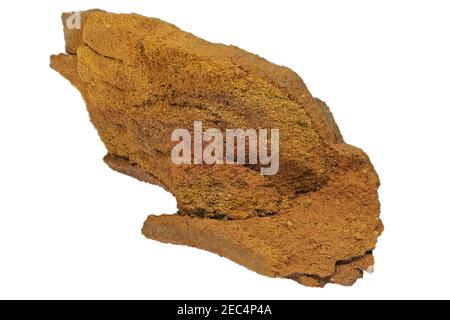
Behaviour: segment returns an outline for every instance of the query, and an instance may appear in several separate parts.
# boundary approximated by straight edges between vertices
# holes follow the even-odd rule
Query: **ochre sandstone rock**
[[[236,47],[210,43],[160,20],[133,14],[111,14],[97,9],[80,13],[81,29],[68,28],[66,23],[71,14],[63,14],[66,53],[51,56],[51,66],[71,82],[81,93],[86,103],[90,117],[108,151],[104,160],[112,169],[164,188],[176,197],[179,211],[175,215],[149,216],[142,231],[146,237],[163,242],[192,246],[219,254],[266,276],[290,278],[308,286],[322,286],[328,283],[351,285],[366,271],[372,271],[374,266],[372,252],[383,229],[379,216],[380,209],[377,193],[379,179],[366,154],[361,150],[345,143],[327,105],[310,94],[300,77],[288,68],[278,66]],[[280,164],[278,173],[271,176],[262,176],[257,165],[238,165],[174,164],[171,160],[171,151],[175,144],[170,138],[176,128],[192,128],[193,121],[202,121],[204,128],[217,128],[224,131],[230,128],[279,128]]]

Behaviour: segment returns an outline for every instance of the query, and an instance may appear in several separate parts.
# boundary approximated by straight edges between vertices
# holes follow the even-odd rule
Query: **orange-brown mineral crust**
[[[67,24],[70,13],[62,14],[67,53],[51,56],[51,66],[71,82],[81,93],[87,105],[90,117],[108,151],[104,160],[112,169],[150,183],[159,185],[174,195],[178,204],[178,213],[173,215],[149,216],[142,229],[144,236],[158,241],[195,247],[217,253],[265,276],[289,278],[308,286],[323,286],[327,283],[351,285],[366,272],[372,272],[374,263],[372,253],[383,227],[379,217],[380,207],[377,194],[379,179],[367,155],[361,150],[345,143],[326,104],[312,96],[299,76],[290,69],[273,64],[264,59],[233,46],[210,43],[161,20],[133,14],[114,14],[96,10],[81,12],[80,30]],[[171,151],[175,144],[170,138],[174,128],[192,128],[193,121],[202,121],[204,129],[217,128],[223,131],[229,128],[278,128],[280,133],[280,170],[274,176],[263,176],[256,165],[176,165],[171,160]]]

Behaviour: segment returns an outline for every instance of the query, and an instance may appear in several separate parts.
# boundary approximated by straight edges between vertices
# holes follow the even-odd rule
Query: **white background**
[[[450,236],[449,175],[450,55],[450,1],[221,1],[59,1],[14,1],[2,3],[0,13],[1,34],[0,183],[0,298],[182,298],[278,299],[357,298],[449,298]],[[301,75],[312,93],[329,103],[347,142],[363,148],[370,156],[381,178],[380,195],[385,232],[381,237],[376,250],[376,272],[348,288],[330,285],[323,289],[306,288],[290,280],[265,278],[216,255],[186,247],[167,245],[145,239],[139,232],[147,214],[175,213],[175,199],[163,190],[111,171],[101,160],[106,151],[89,121],[84,103],[76,90],[48,66],[50,54],[64,51],[60,12],[97,8],[116,12],[134,12],[163,19],[210,41],[237,45],[279,64],[288,66]]]

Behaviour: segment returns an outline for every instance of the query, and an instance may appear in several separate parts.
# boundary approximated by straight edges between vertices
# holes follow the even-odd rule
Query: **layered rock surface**
[[[51,56],[51,66],[71,82],[81,93],[86,103],[90,117],[108,151],[105,162],[113,169],[141,180],[161,186],[176,197],[179,211],[175,215],[149,216],[142,230],[145,236],[158,241],[192,246],[219,254],[263,275],[288,278],[309,286],[322,286],[329,282],[351,286],[365,271],[373,271],[372,251],[383,228],[379,218],[378,177],[366,154],[361,150],[345,143],[327,106],[310,94],[300,77],[288,68],[278,66],[236,47],[210,43],[160,20],[133,14],[115,14],[93,10],[81,13],[81,29],[69,29],[66,23],[71,14],[62,14],[67,53]],[[171,160],[171,151],[175,143],[169,138],[176,128],[192,128],[193,121],[202,121],[204,128],[217,128],[221,130],[232,128],[278,128],[280,132],[280,170],[273,176],[261,176],[258,166],[240,165],[175,165]]]

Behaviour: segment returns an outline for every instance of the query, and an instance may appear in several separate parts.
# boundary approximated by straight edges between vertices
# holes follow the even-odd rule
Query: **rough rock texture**
[[[96,9],[81,13],[81,30],[68,29],[65,22],[70,14],[62,14],[67,53],[51,56],[51,66],[69,80],[81,93],[87,105],[91,120],[108,150],[104,160],[113,169],[141,180],[162,186],[176,197],[179,211],[176,215],[149,216],[142,230],[145,236],[159,241],[196,247],[219,254],[263,275],[290,278],[308,286],[322,286],[328,283],[351,285],[366,271],[373,271],[372,251],[383,228],[379,218],[378,177],[366,154],[358,148],[345,144],[337,126],[326,104],[312,96],[299,76],[288,68],[278,66],[236,47],[210,43],[160,20],[133,14],[111,14]],[[203,128],[278,128],[280,132],[280,171],[274,176],[261,176],[258,166],[240,165],[175,165],[169,156],[175,143],[169,140],[175,128],[192,128],[193,121],[203,120]]]

